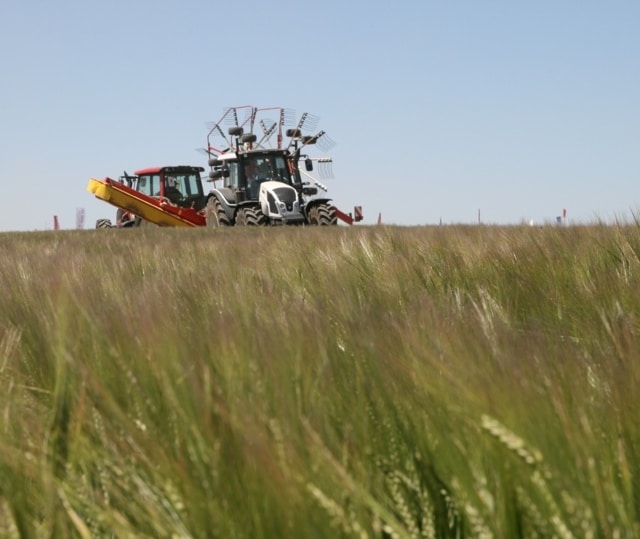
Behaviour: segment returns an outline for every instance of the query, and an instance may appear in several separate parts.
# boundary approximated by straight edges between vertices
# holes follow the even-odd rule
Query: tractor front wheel
[[[219,200],[215,196],[211,196],[207,202],[206,209],[206,223],[207,227],[229,226],[231,224]]]
[[[337,217],[335,209],[331,204],[321,203],[314,206],[309,210],[308,219],[310,225],[328,226],[337,224]]]
[[[263,226],[267,225],[267,219],[263,212],[257,207],[240,207],[237,212],[235,221],[237,226]]]

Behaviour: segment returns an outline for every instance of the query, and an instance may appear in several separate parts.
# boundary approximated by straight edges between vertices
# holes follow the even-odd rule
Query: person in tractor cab
[[[249,184],[254,181],[258,178],[257,173],[258,175],[257,167],[255,161],[247,161],[245,164],[245,175],[247,179],[247,183]]]
[[[176,177],[172,176],[167,176],[165,180],[165,185],[164,194],[170,201],[175,203],[182,198],[182,194],[178,187],[178,181]]]
[[[256,166],[256,162],[251,160],[245,163],[245,174],[249,191],[249,196],[251,200],[257,198],[259,186],[258,179],[259,178],[258,167]]]
[[[266,160],[262,159],[259,159],[255,161],[248,161],[245,166],[245,172],[247,179],[247,185],[249,186],[250,198],[257,198],[259,193],[260,185],[263,181],[267,181],[270,177],[269,166]]]

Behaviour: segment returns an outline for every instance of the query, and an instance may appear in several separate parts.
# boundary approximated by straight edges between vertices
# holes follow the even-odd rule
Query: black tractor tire
[[[98,219],[96,222],[96,229],[103,229],[114,228],[110,219]]]
[[[207,202],[206,209],[206,227],[212,228],[222,226],[230,226],[231,224],[219,200],[215,196],[211,196]]]
[[[308,219],[310,225],[327,226],[337,225],[337,217],[335,209],[332,205],[325,203],[321,203],[314,206],[309,210]]]
[[[267,218],[258,206],[246,206],[238,209],[236,215],[235,223],[239,226],[264,226],[268,224]]]

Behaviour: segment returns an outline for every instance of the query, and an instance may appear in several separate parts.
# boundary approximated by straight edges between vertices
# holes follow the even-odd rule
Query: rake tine
[[[321,136],[318,137],[316,144],[323,152],[327,152],[333,148],[337,144],[323,132]]]
[[[318,165],[317,170],[319,176],[323,179],[333,179],[334,177],[332,163],[332,158],[321,158],[317,160]]]
[[[299,120],[295,130],[300,132],[302,131],[302,127],[304,124],[308,115],[308,113],[304,112],[301,116],[300,120]],[[287,149],[289,149],[293,143],[295,137],[291,137],[288,144]]]

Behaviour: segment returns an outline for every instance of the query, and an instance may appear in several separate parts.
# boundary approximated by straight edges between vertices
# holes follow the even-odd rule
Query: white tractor
[[[302,115],[295,128],[286,129],[287,145],[283,143],[283,131],[289,113],[283,108],[260,109],[249,106],[228,108],[221,119],[212,126],[208,134],[206,150],[209,156],[210,180],[214,182],[214,187],[209,194],[206,209],[208,226],[287,224],[336,225],[339,216],[348,216],[336,209],[329,198],[318,194],[318,187],[323,191],[328,190],[320,181],[311,175],[315,163],[320,172],[330,170],[331,158],[312,158],[301,152],[305,147],[328,140],[323,130],[312,134],[304,134],[304,129],[313,123],[308,114]],[[264,115],[275,111],[279,117],[277,121],[264,119]],[[258,129],[262,132],[259,140],[256,133]],[[244,112],[244,120],[239,119]]]

